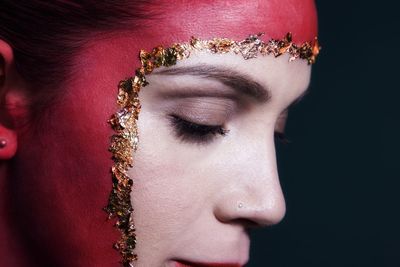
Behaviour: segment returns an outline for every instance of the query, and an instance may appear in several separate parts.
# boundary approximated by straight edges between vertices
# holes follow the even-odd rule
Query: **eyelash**
[[[174,115],[170,115],[170,121],[177,137],[182,141],[185,142],[202,144],[209,143],[216,137],[216,135],[226,136],[229,130],[225,129],[222,125],[206,125],[194,123],[183,119],[181,117]],[[274,134],[274,139],[279,142],[286,145],[290,142],[285,134],[286,133],[275,131]]]
[[[216,137],[216,135],[226,136],[229,130],[225,129],[222,125],[206,125],[194,123],[183,119],[175,115],[170,115],[170,121],[174,129],[176,135],[181,141],[185,142],[202,144],[209,143]]]
[[[275,141],[277,141],[282,144],[286,145],[290,143],[290,140],[288,139],[286,134],[282,132],[275,131],[274,133],[274,137]]]

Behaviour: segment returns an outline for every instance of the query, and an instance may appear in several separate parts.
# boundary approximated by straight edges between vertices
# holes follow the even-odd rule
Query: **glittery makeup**
[[[193,37],[186,43],[174,44],[170,47],[166,48],[159,46],[148,52],[141,50],[139,56],[141,63],[141,67],[137,69],[134,76],[119,83],[117,100],[120,110],[111,116],[109,122],[115,133],[111,138],[110,152],[112,152],[114,163],[111,169],[113,186],[107,205],[105,209],[110,218],[116,218],[116,226],[121,233],[121,238],[114,246],[122,256],[122,262],[125,267],[132,267],[137,256],[134,252],[136,241],[135,228],[132,214],[133,210],[130,196],[134,183],[127,173],[134,163],[133,155],[137,148],[139,138],[137,122],[141,106],[138,95],[141,89],[148,84],[144,75],[152,73],[154,69],[162,66],[167,67],[174,65],[180,60],[189,58],[191,54],[202,51],[215,54],[234,53],[242,56],[246,60],[260,56],[271,55],[277,57],[285,53],[289,54],[289,61],[304,59],[310,64],[314,63],[320,49],[317,38],[310,42],[306,42],[300,45],[293,43],[291,33],[287,33],[283,40],[271,39],[267,42],[263,42],[260,38],[263,34],[251,35],[244,40],[238,42],[227,38],[216,38],[209,40],[203,40]]]

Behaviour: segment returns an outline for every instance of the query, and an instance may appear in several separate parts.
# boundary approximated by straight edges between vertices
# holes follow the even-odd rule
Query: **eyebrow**
[[[198,65],[186,67],[177,67],[160,69],[153,73],[153,75],[190,75],[197,76],[205,78],[210,78],[216,80],[232,89],[237,93],[248,96],[260,103],[265,103],[269,101],[271,97],[270,90],[251,78],[230,68],[213,66],[207,65],[201,64],[203,65]]]

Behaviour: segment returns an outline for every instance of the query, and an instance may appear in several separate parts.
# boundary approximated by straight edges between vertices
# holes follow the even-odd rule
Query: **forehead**
[[[186,41],[192,36],[207,39],[215,37],[226,37],[238,40],[242,40],[250,34],[265,33],[264,40],[271,38],[281,39],[288,32],[292,32],[294,42],[299,43],[312,40],[317,34],[317,22],[315,6],[313,0],[252,0],[248,1],[238,0],[226,0],[214,1],[206,0],[202,1],[184,0],[173,1],[165,0],[159,0],[153,2],[148,9],[149,14],[152,14],[150,20],[146,22],[146,26],[140,29],[142,33],[151,44],[147,47],[148,41],[144,48],[148,49],[155,45],[169,45],[173,43]]]
[[[148,51],[159,45],[168,47],[175,43],[188,42],[192,36],[207,40],[216,37],[226,37],[238,41],[243,40],[251,34],[264,32],[262,39],[266,41],[271,38],[280,39],[289,31],[293,33],[293,41],[299,44],[313,39],[317,33],[317,27],[314,0],[224,0],[214,1],[204,0],[200,1],[188,0],[171,1],[167,0],[146,1],[143,7],[136,6],[137,9],[145,10],[145,19],[133,24],[128,32],[118,32],[110,38],[100,38],[87,43],[80,55],[76,57],[76,66],[84,65],[84,69],[92,70],[87,75],[97,74],[103,77],[107,73],[111,78],[110,83],[112,87],[125,77],[130,77],[136,68],[140,67],[139,53],[141,49]],[[86,73],[82,73],[82,79],[86,78]]]

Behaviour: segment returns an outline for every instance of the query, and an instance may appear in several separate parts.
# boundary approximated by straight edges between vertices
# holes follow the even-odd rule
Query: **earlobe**
[[[15,156],[17,149],[17,136],[15,131],[7,128],[2,125],[0,125],[0,160],[7,160],[12,158]]]
[[[14,58],[13,51],[9,44],[0,39],[0,160],[7,160],[13,158],[16,153],[18,144],[17,131],[19,120],[21,120],[22,110],[26,110],[26,99],[24,91],[25,88],[22,88],[22,83],[14,67]]]

